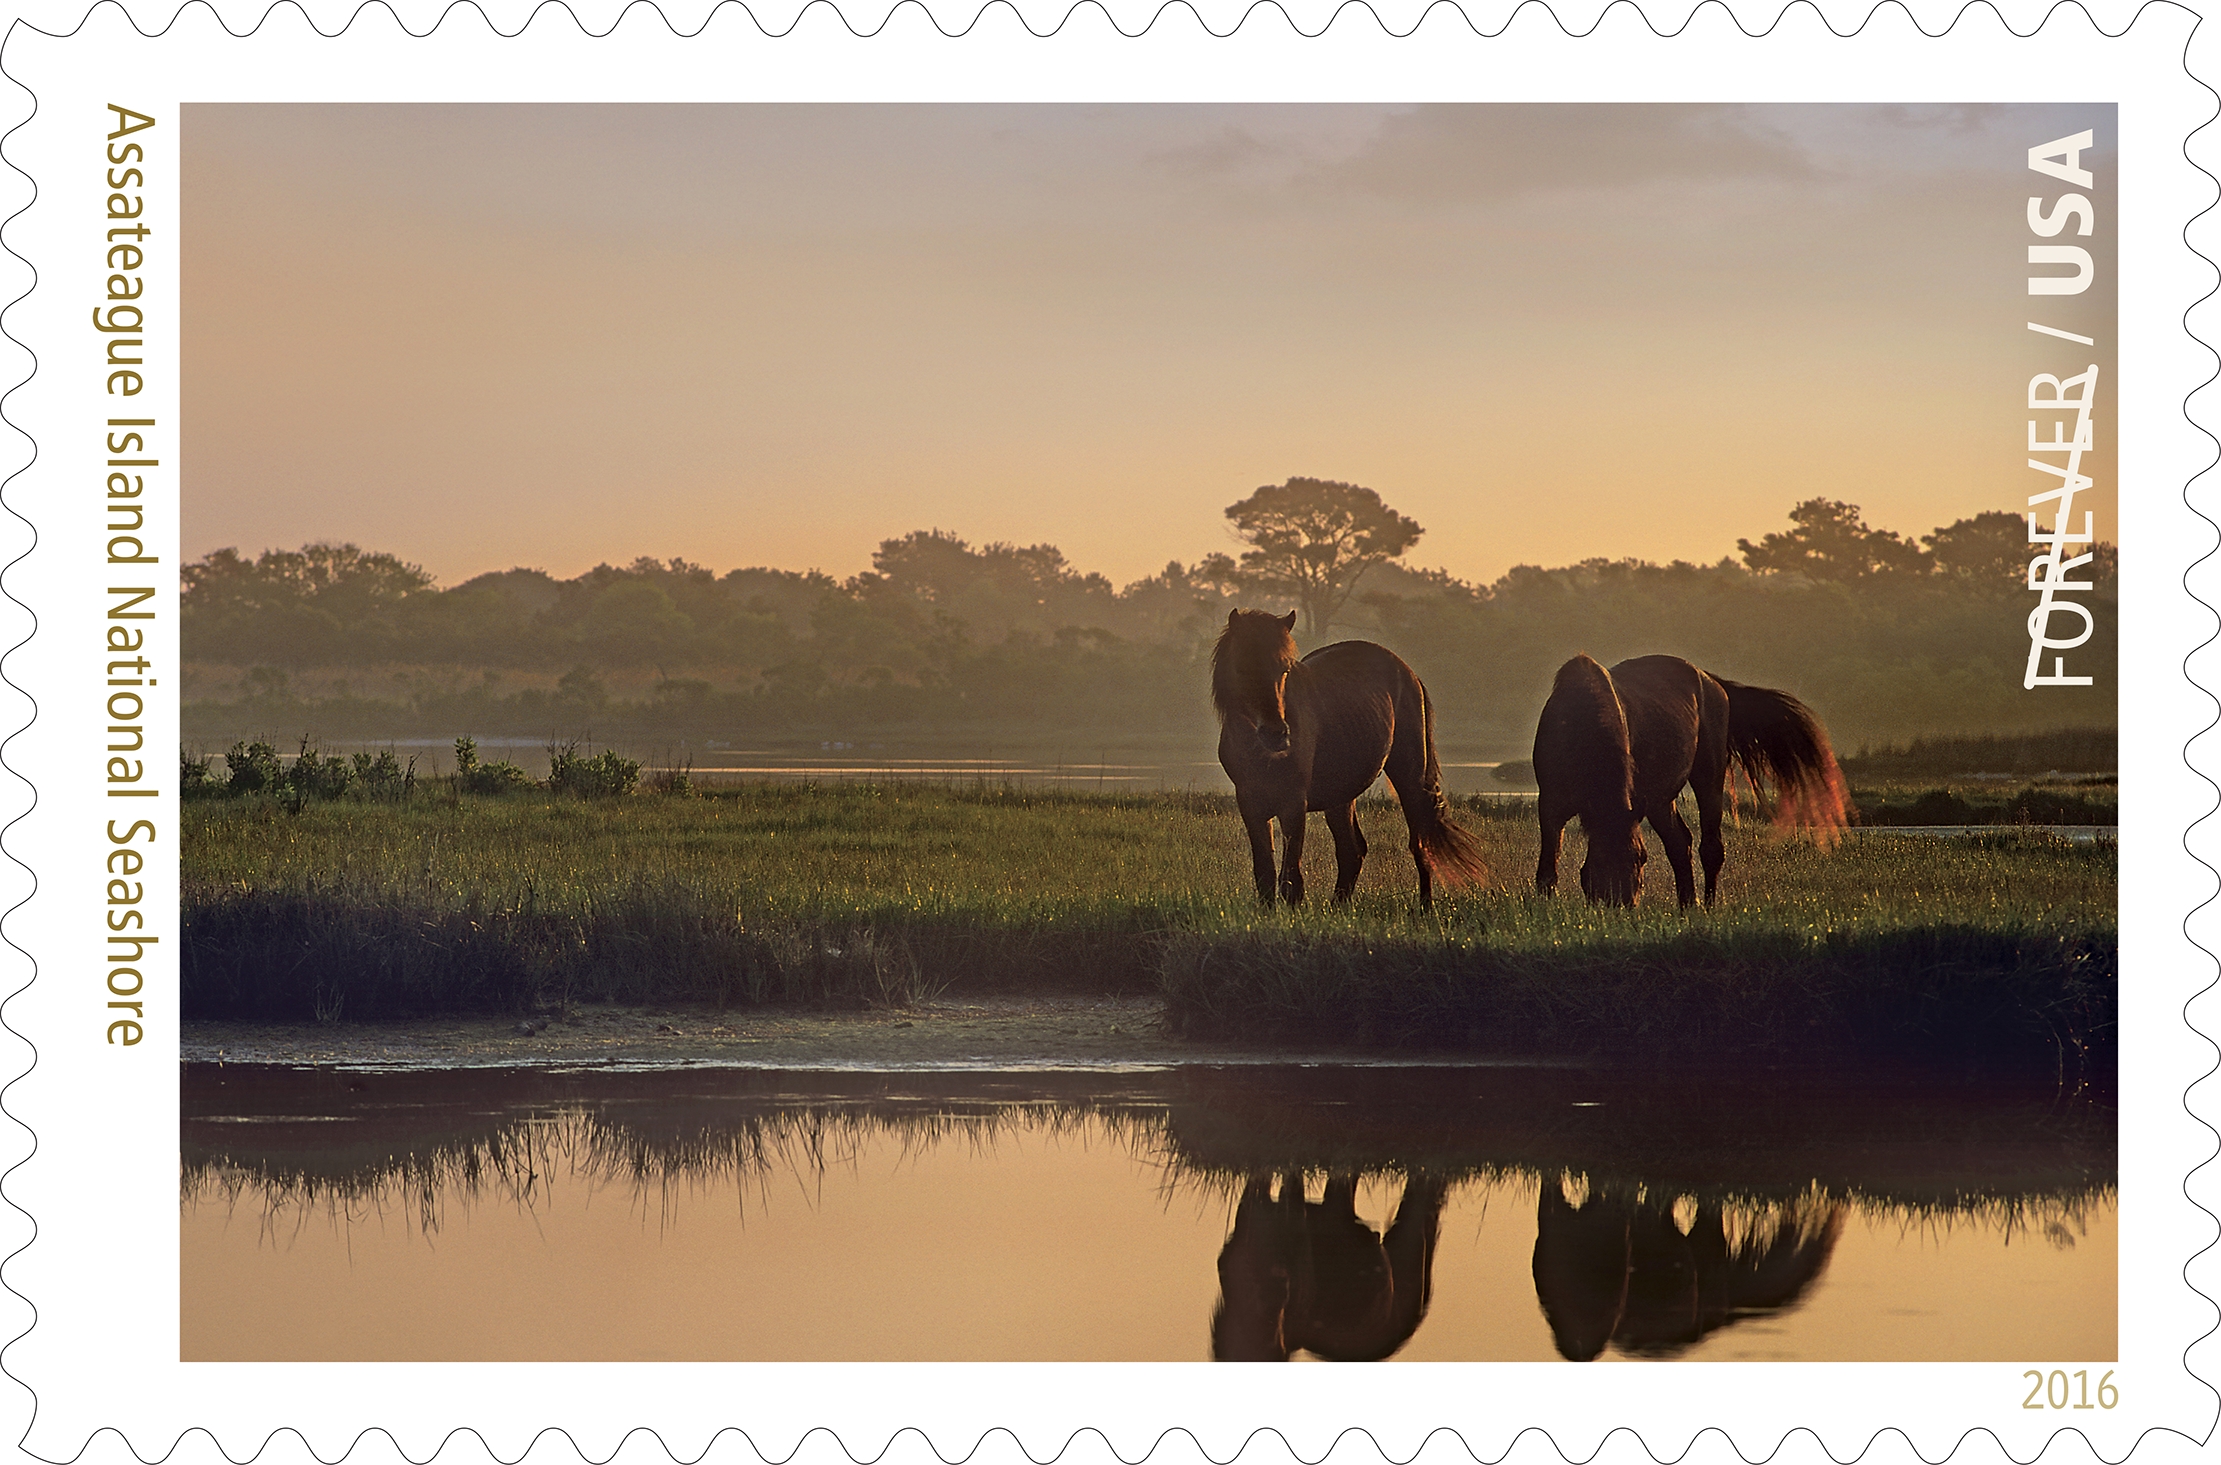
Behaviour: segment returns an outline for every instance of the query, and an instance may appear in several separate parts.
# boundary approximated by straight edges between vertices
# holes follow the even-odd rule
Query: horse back
[[[1667,654],[1628,659],[1613,666],[1610,673],[1627,716],[1638,800],[1670,798],[1677,794],[1699,763],[1724,762],[1727,708],[1727,694],[1711,676],[1687,661]]]
[[[1596,660],[1582,653],[1561,666],[1538,723],[1533,752],[1534,775],[1546,800],[1580,811],[1584,817],[1630,807],[1632,777],[1627,719],[1613,679]]]
[[[1325,681],[1344,686],[1390,688],[1418,685],[1418,679],[1407,663],[1392,651],[1375,643],[1360,641],[1337,642],[1315,649],[1301,659],[1303,665],[1310,668]]]
[[[1363,794],[1379,776],[1398,737],[1424,731],[1424,694],[1416,674],[1398,655],[1374,643],[1351,640],[1319,648],[1302,659],[1302,676],[1290,678],[1291,693],[1304,699],[1315,735],[1310,784],[1311,806],[1316,809],[1347,802]]]

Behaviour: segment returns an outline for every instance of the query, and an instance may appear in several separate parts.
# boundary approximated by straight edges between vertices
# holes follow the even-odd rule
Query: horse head
[[[1632,907],[1639,900],[1646,849],[1640,830],[1642,814],[1635,806],[1635,764],[1628,717],[1610,672],[1583,652],[1560,667],[1537,729],[1533,766],[1541,792],[1537,812],[1543,823],[1543,848],[1537,876],[1538,889],[1555,889],[1559,832],[1569,817],[1578,812],[1587,838],[1587,853],[1580,871],[1582,889],[1591,901]]]
[[[1641,815],[1629,809],[1623,823],[1617,816],[1608,821],[1608,827],[1588,827],[1589,820],[1584,816],[1589,846],[1580,870],[1580,881],[1585,894],[1593,902],[1633,907],[1638,903],[1642,887],[1642,870],[1649,856],[1640,828]],[[1607,826],[1607,820],[1597,820],[1598,826]]]
[[[1230,610],[1228,620],[1213,650],[1213,702],[1222,720],[1239,719],[1254,728],[1268,754],[1286,753],[1291,741],[1286,714],[1286,681],[1299,659],[1292,632],[1297,617],[1294,612],[1278,617],[1264,611]]]

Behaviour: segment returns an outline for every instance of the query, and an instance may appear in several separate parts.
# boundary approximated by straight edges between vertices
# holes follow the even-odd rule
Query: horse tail
[[[1728,753],[1754,785],[1770,778],[1779,794],[1775,825],[1811,829],[1821,844],[1831,844],[1848,821],[1848,804],[1844,783],[1825,728],[1815,714],[1797,698],[1785,691],[1751,686],[1716,677],[1729,699]]]
[[[1413,680],[1419,691],[1421,748],[1423,769],[1418,796],[1407,801],[1405,812],[1414,842],[1427,857],[1436,878],[1448,888],[1487,884],[1491,872],[1474,837],[1454,821],[1441,787],[1441,776],[1433,729],[1433,708],[1423,683]]]

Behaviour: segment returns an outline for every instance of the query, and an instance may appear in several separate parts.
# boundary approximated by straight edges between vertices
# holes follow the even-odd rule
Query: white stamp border
[[[1354,1428],[1400,1460],[1448,1428],[1480,1459],[1499,1459],[1530,1428],[1578,1459],[1624,1428],[1665,1459],[1715,1428],[1747,1459],[1769,1456],[1799,1431],[1840,1460],[1892,1429],[1932,1460],[1981,1430],[2023,1460],[2069,1429],[2115,1460],[2155,1430],[2203,1442],[2215,1425],[2216,1394],[2188,1370],[2215,1311],[2184,1279],[2214,1222],[2186,1196],[2185,1177],[2214,1147],[2182,1099],[2215,1052],[2181,1015],[2213,979],[2213,962],[2185,933],[2214,878],[2188,851],[2221,842],[2187,829],[2214,801],[2182,750],[2212,719],[2213,701],[2186,678],[2214,622],[2183,586],[2214,537],[2184,494],[2213,453],[2182,405],[2212,374],[2213,358],[2182,324],[2214,279],[2183,233],[2215,191],[2184,145],[2213,113],[2213,95],[2184,70],[2196,14],[2165,0],[2095,23],[2076,6],[2017,38],[1984,6],[1921,28],[1895,6],[1832,29],[1804,6],[1743,26],[1716,4],[1652,28],[1630,4],[1560,23],[1534,3],[1492,18],[1436,4],[1387,33],[1365,8],[1312,18],[1259,9],[1222,39],[1183,6],[1149,18],[1081,7],[1058,24],[996,6],[939,26],[914,4],[846,24],[824,4],[758,22],[731,4],[691,19],[642,7],[598,17],[547,6],[507,37],[465,6],[418,39],[381,6],[311,24],[292,6],[225,20],[197,4],[145,35],[116,4],[10,31],[0,67],[31,95],[0,152],[23,176],[3,232],[21,299],[0,320],[18,351],[5,418],[30,438],[4,500],[35,532],[0,526],[6,588],[40,628],[4,661],[22,727],[4,750],[19,785],[4,847],[40,884],[4,923],[22,989],[4,1009],[18,1069],[5,1108],[38,1138],[4,1192],[39,1228],[3,1275],[38,1314],[3,1362],[38,1401],[21,1448],[36,1459],[74,1459],[103,1427],[154,1459],[198,1427],[237,1460],[289,1427],[328,1460],[374,1428],[419,1460],[466,1427],[507,1460],[551,1428],[597,1459],[647,1427],[675,1457],[694,1458],[728,1427],[775,1460],[824,1427],[861,1459],[912,1427],[949,1459],[1000,1427],[1039,1460],[1091,1427],[1128,1460],[1177,1429],[1222,1460],[1267,1428],[1309,1460]],[[79,992],[105,802],[88,782],[53,778],[93,742],[97,660],[72,633],[102,619],[97,517],[71,500],[97,467],[102,401],[83,368],[84,220],[97,216],[96,113],[112,100],[157,117],[174,140],[178,105],[192,100],[1479,100],[2115,101],[2121,110],[2119,407],[2122,549],[2122,949],[2120,1409],[2067,1419],[2020,1411],[2020,1370],[2079,1360],[1976,1364],[1698,1364],[1580,1371],[1558,1364],[1410,1364],[1327,1375],[1181,1364],[283,1364],[177,1362],[176,1065],[161,1037],[129,1055],[88,1042]],[[179,364],[174,315],[166,338],[149,331],[147,392],[130,414],[175,423]],[[149,167],[148,217],[178,220],[177,173]],[[176,300],[175,253],[152,261],[150,298]],[[156,623],[155,660],[175,662],[175,613]],[[172,707],[149,724],[151,746],[176,737]],[[175,513],[164,528],[166,564],[176,564]]]

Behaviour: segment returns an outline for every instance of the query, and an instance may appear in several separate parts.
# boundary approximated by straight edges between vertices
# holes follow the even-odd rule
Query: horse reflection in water
[[[1611,1345],[1632,1356],[1675,1356],[1729,1323],[1788,1309],[1801,1300],[1825,1268],[1844,1223],[1844,1204],[1815,1197],[1737,1219],[1712,1202],[1698,1203],[1685,1231],[1672,1203],[1663,1206],[1629,1193],[1590,1195],[1576,1205],[1559,1182],[1543,1182],[1532,1271],[1539,1300],[1560,1354],[1572,1361],[1592,1361]]]
[[[1386,1359],[1407,1343],[1425,1316],[1430,1296],[1432,1263],[1447,1184],[1424,1174],[1409,1175],[1393,1222],[1383,1236],[1355,1214],[1356,1177],[1332,1177],[1318,1203],[1305,1200],[1301,1174],[1282,1176],[1276,1199],[1269,1175],[1250,1178],[1241,1194],[1233,1229],[1217,1260],[1222,1292],[1211,1326],[1213,1358],[1224,1361],[1285,1361],[1299,1349],[1329,1360],[1366,1361]]]

